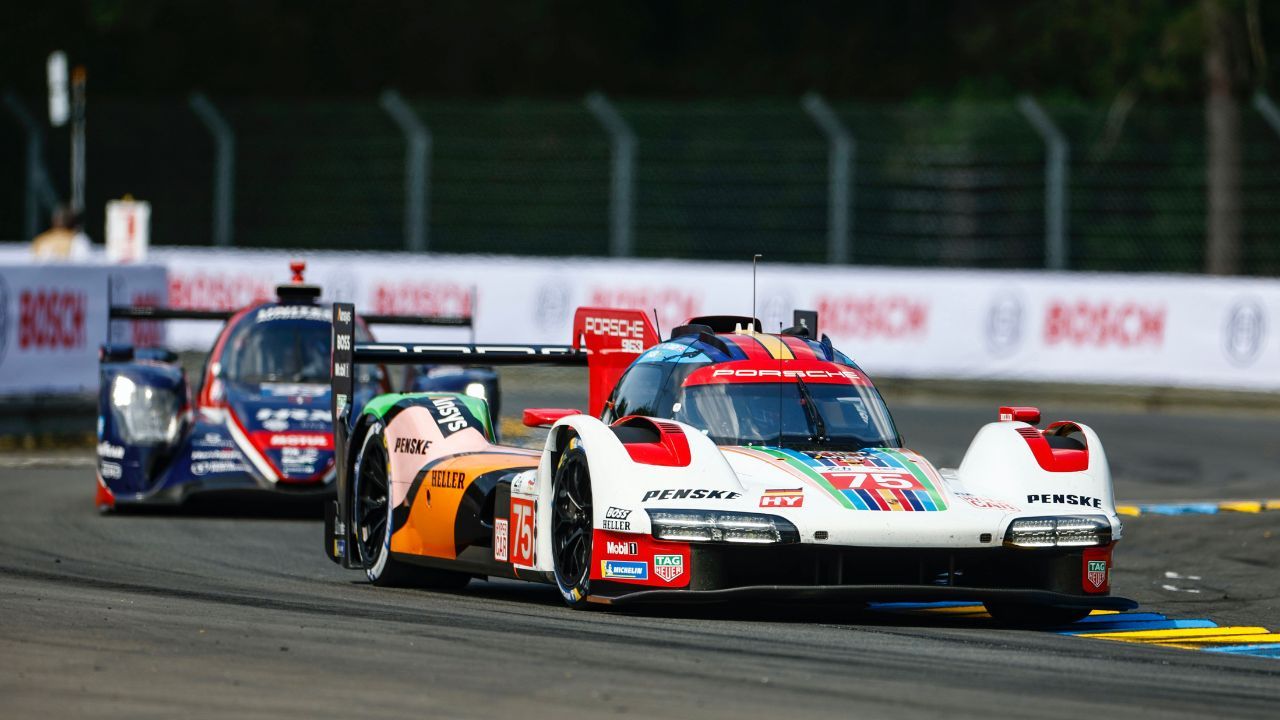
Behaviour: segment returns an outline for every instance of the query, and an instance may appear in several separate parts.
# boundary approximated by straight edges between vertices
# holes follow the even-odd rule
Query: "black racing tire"
[[[593,535],[593,524],[591,482],[586,452],[578,439],[574,438],[560,459],[554,473],[551,491],[552,499],[551,539],[555,580],[565,602],[570,608],[583,609],[588,606]]]
[[[989,614],[1000,623],[1013,627],[1029,628],[1042,627],[1055,627],[1069,625],[1082,619],[1090,614],[1091,610],[1087,608],[1059,607],[1020,603],[986,602],[984,604]]]
[[[422,567],[400,561],[393,557],[390,551],[392,528],[392,511],[389,493],[390,489],[386,443],[384,429],[380,422],[374,422],[363,437],[354,463],[350,504],[356,557],[372,585],[388,587],[415,587],[441,589],[457,589],[466,585],[471,577],[467,574]]]

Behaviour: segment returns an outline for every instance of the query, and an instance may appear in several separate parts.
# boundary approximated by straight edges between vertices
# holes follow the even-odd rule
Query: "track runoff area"
[[[776,710],[807,717],[847,717],[851,706],[900,717],[989,716],[1035,699],[1038,716],[1067,717],[1110,712],[1132,717],[1273,716],[1280,696],[1280,521],[1274,501],[1276,459],[1268,441],[1280,432],[1280,417],[1204,416],[1043,407],[1046,418],[1076,417],[1094,426],[1107,444],[1120,504],[1132,507],[1116,557],[1113,590],[1142,603],[1136,612],[1095,614],[1073,626],[1033,631],[1001,628],[973,603],[878,605],[868,610],[812,606],[679,608],[642,612],[576,612],[563,608],[553,589],[506,582],[474,582],[460,593],[376,589],[335,568],[320,551],[320,521],[315,517],[230,510],[101,517],[92,508],[92,454],[83,451],[0,458],[0,697],[13,716],[196,714],[318,718],[374,709],[376,714],[491,717],[498,712],[545,718],[575,711],[674,717],[736,717]],[[894,404],[894,415],[909,445],[949,465],[958,462],[975,428],[995,411],[995,403]],[[581,382],[515,374],[503,378],[507,407],[574,405]],[[1210,497],[1254,498],[1241,503],[1197,502]]]

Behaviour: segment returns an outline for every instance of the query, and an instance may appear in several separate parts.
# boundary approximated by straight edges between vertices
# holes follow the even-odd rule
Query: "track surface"
[[[376,589],[322,557],[318,520],[286,516],[156,515],[99,517],[92,508],[92,467],[18,466],[8,457],[0,483],[0,717],[160,717],[185,716],[292,717],[528,717],[617,715],[678,717],[1023,716],[1074,718],[1114,713],[1129,717],[1275,716],[1280,705],[1280,661],[997,629],[990,621],[898,616],[803,606],[664,610],[645,614],[569,611],[547,587],[480,581],[458,594]],[[1131,518],[1118,558],[1114,589],[1171,616],[1280,627],[1280,514]],[[1118,474],[1117,495],[1126,501],[1280,495],[1275,475],[1279,420],[1152,416],[1089,412],[1078,417],[1100,429]],[[911,446],[953,464],[990,408],[897,408],[896,416]],[[1170,571],[1199,577],[1196,594],[1160,589]],[[507,394],[509,411],[552,390]],[[86,463],[84,454],[44,460]]]

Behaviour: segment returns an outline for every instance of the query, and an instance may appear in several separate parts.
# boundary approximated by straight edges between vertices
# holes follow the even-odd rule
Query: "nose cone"
[[[230,403],[254,448],[270,463],[282,482],[300,483],[321,482],[334,465],[334,451],[329,389],[326,385],[306,384],[263,384],[240,389],[231,399]]]

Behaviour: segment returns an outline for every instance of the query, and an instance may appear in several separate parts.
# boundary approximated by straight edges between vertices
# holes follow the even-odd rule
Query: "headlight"
[[[123,431],[124,440],[129,443],[171,443],[176,440],[180,427],[180,402],[176,394],[169,391],[148,386],[140,386],[127,376],[117,375],[113,381],[111,396],[114,417]]]
[[[786,519],[771,515],[709,510],[648,510],[654,539],[689,542],[721,542],[755,544],[790,543],[799,542],[799,533],[796,527]]]
[[[1080,547],[1109,545],[1112,538],[1112,529],[1108,520],[1103,516],[1061,516],[1059,517],[1038,517],[1017,519],[1012,522],[1006,534],[1005,543],[1021,547]]]
[[[484,400],[487,399],[485,386],[481,383],[477,382],[473,382],[466,385],[464,393],[468,396]]]

